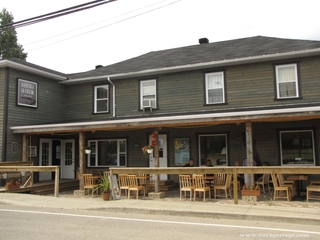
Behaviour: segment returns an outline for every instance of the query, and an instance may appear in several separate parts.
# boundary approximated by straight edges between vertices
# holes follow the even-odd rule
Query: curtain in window
[[[207,80],[208,98],[208,103],[219,103],[224,102],[223,89],[224,86],[223,77],[222,73],[218,73],[214,74],[208,74],[207,76]]]
[[[278,68],[278,72],[279,92],[279,97],[288,97],[297,96],[296,84],[297,78],[296,80],[296,75],[295,66],[288,66],[284,67]]]

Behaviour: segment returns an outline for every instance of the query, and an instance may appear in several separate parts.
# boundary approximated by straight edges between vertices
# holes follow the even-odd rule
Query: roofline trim
[[[122,125],[127,126],[133,126],[139,123],[144,123],[161,122],[164,124],[169,121],[197,120],[204,119],[209,119],[211,120],[228,117],[239,117],[239,119],[245,116],[263,115],[278,114],[298,113],[309,112],[320,112],[320,106],[316,106],[314,107],[288,108],[284,109],[277,109],[263,110],[249,111],[217,113],[212,113],[192,115],[169,116],[163,117],[159,117],[128,119],[113,120],[101,121],[97,121],[73,123],[49,124],[38,125],[20,126],[14,126],[9,128],[14,132],[12,133],[17,133],[30,132],[31,129],[35,129],[46,128],[47,131],[58,131],[54,129],[57,128],[61,129],[61,127],[70,128],[70,130],[74,130],[76,126],[85,131],[85,126],[96,127],[99,125],[111,125],[113,124],[118,126]],[[91,131],[88,128],[87,131]]]
[[[107,78],[118,79],[126,77],[139,77],[154,74],[166,73],[175,72],[179,70],[194,70],[207,68],[212,67],[219,67],[229,65],[233,65],[249,63],[284,59],[290,57],[298,57],[320,55],[320,48],[314,49],[281,53],[249,57],[239,58],[227,60],[222,60],[202,63],[183,65],[179,66],[162,68],[154,69],[150,69],[141,71],[115,74],[96,76],[80,78],[70,79],[60,82],[63,84],[75,84],[85,82],[89,82],[93,80],[104,80]]]
[[[65,80],[68,78],[65,76],[63,76],[47,72],[47,71],[42,70],[32,67],[28,66],[9,60],[3,60],[1,61],[0,62],[0,67],[8,67],[24,71],[40,75],[41,76],[48,77],[53,79],[63,81],[61,80]]]

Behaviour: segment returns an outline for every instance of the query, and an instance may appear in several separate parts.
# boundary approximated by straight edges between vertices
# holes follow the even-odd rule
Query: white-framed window
[[[315,165],[315,158],[314,139],[314,135],[313,130],[293,130],[291,131],[280,131],[279,133],[280,143],[280,147],[281,165],[303,164],[304,165]]]
[[[101,85],[97,86],[94,86],[94,113],[102,113],[109,112],[109,85]]]
[[[278,65],[275,67],[276,71],[276,75],[277,93],[277,98],[279,99],[292,98],[299,97],[298,80],[297,64],[287,64],[283,65]]]
[[[157,94],[156,83],[156,79],[151,79],[153,80],[146,80],[140,81],[140,109],[149,108],[157,108]]]
[[[222,165],[228,165],[228,161],[227,140],[227,134],[205,134],[203,135],[199,135],[198,137],[199,151],[199,159],[200,161],[199,166],[205,166],[207,162],[207,160],[211,160],[213,166]]]
[[[88,167],[95,167],[118,166],[126,166],[127,162],[127,146],[126,139],[104,139],[102,140],[92,140],[88,141],[88,145],[90,146],[92,150],[90,154],[88,154]]]
[[[211,104],[224,103],[225,101],[224,79],[224,73],[222,72],[216,72],[212,73],[208,73],[205,75],[205,79],[206,99],[206,104]]]

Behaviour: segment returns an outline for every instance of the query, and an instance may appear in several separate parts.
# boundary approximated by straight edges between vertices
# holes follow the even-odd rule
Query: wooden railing
[[[261,167],[172,167],[146,168],[110,168],[109,170],[111,175],[116,174],[179,174],[215,174],[220,173],[233,174],[233,180],[234,204],[238,204],[238,186],[237,184],[238,174],[257,174],[270,173],[293,174],[320,174],[320,167],[316,166],[263,166]]]
[[[1,173],[18,172],[30,172],[31,174],[28,180],[28,182],[29,180],[32,187],[33,183],[33,172],[55,172],[55,179],[54,196],[57,197],[58,197],[59,191],[59,167],[57,166],[23,166],[19,165],[11,166],[4,166],[0,165],[0,171]],[[23,163],[25,162],[20,162]]]

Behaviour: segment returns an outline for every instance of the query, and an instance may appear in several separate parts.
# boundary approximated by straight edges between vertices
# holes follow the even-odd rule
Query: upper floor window
[[[206,97],[206,104],[210,104],[223,103],[225,102],[225,98],[224,81],[224,73],[222,72],[217,72],[213,73],[207,73],[205,76]]]
[[[299,97],[298,81],[297,64],[288,64],[284,65],[279,65],[275,67],[276,71],[276,75],[277,93],[277,98],[280,99],[290,98]]]
[[[149,108],[157,108],[157,100],[156,102],[157,97],[156,80],[154,79],[152,80],[146,80],[140,81],[140,109]]]
[[[109,86],[107,85],[101,85],[99,86],[94,86],[94,113],[102,113],[109,112]]]

